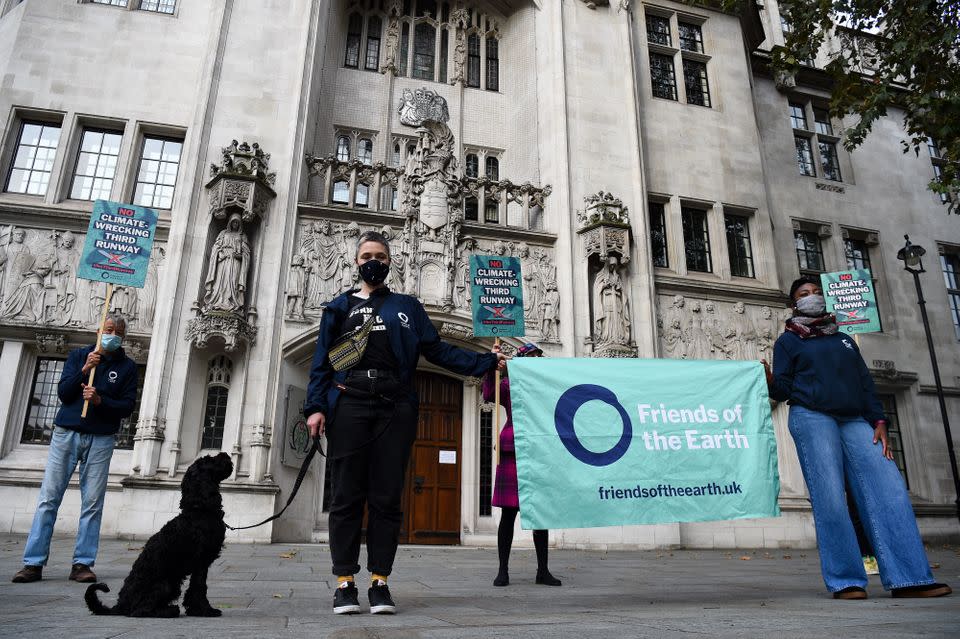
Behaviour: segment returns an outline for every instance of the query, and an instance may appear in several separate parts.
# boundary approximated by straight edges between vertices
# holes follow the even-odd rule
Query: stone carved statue
[[[598,345],[610,344],[627,345],[630,341],[630,324],[629,305],[619,269],[620,265],[618,257],[611,255],[604,268],[600,270],[594,278],[593,289],[594,343]]]
[[[538,303],[539,309],[541,340],[545,342],[559,341],[560,305],[560,295],[558,291],[557,282],[554,280],[547,282],[546,291]]]
[[[312,313],[319,313],[322,304],[329,300],[338,290],[337,286],[342,259],[337,239],[333,236],[330,221],[325,220],[304,225],[301,241],[300,253],[303,262],[305,277],[305,295],[302,301],[304,309]]]
[[[298,254],[293,256],[287,279],[286,288],[286,316],[292,319],[304,319],[304,309],[305,297],[307,290],[307,282],[303,256]]]
[[[155,315],[157,303],[157,296],[159,288],[159,274],[165,260],[166,254],[166,249],[164,246],[155,244],[152,252],[145,282],[145,286],[142,290],[142,313],[140,317],[141,324],[145,327],[153,327],[155,320]]]
[[[355,222],[352,222],[343,228],[340,240],[339,249],[340,268],[339,275],[339,287],[338,292],[347,290],[353,288],[357,282],[358,276],[357,270],[353,260],[356,250],[356,242],[361,233],[359,225]]]
[[[453,73],[450,82],[453,85],[466,85],[467,40],[466,29],[470,22],[469,12],[465,9],[461,7],[452,12],[450,16],[450,22],[455,25],[454,64]]]
[[[76,247],[76,238],[72,232],[68,231],[59,236],[57,243],[56,260],[53,267],[52,276],[56,298],[54,316],[59,324],[66,325],[70,323],[73,318],[74,307],[77,299],[77,281],[76,274],[81,252]]]
[[[7,248],[8,257],[6,265],[7,277],[4,289],[3,309],[0,317],[11,319],[22,317],[27,320],[42,324],[45,320],[44,281],[52,270],[54,258],[53,254],[42,254],[35,256],[29,247],[24,244],[26,234],[23,229],[17,228],[11,232],[11,243]]]
[[[683,330],[685,319],[684,308],[687,300],[681,295],[675,295],[669,308],[663,315],[661,321],[661,340],[663,338],[665,354],[668,358],[684,359],[688,357],[687,343]]]
[[[250,262],[250,245],[244,232],[240,215],[235,213],[230,216],[226,228],[219,233],[212,247],[205,282],[204,311],[224,311],[242,314],[245,306],[246,280]]]
[[[748,305],[740,301],[732,302],[722,302],[710,300],[686,300],[681,294],[669,298],[662,296],[657,300],[662,310],[658,318],[663,356],[673,358],[745,360],[769,359],[772,346],[781,329],[775,314],[770,307]]]
[[[389,71],[395,74],[398,72],[397,57],[399,53],[400,24],[399,17],[402,11],[402,5],[400,0],[390,0],[387,9],[388,21],[386,30],[385,47],[385,61],[381,69],[381,73],[385,73]]]
[[[478,250],[478,245],[475,239],[469,236],[465,236],[459,248],[454,281],[453,302],[455,309],[470,312],[472,307],[472,290],[470,282],[470,257]]]

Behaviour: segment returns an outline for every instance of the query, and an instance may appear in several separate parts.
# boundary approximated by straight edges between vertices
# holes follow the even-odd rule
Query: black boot
[[[548,530],[534,530],[533,535],[538,567],[536,577],[536,584],[552,586],[561,586],[561,581],[552,575],[547,567],[548,563]]]
[[[498,529],[498,547],[499,569],[498,575],[493,582],[494,586],[501,587],[509,585],[508,563],[513,540],[514,526],[515,520],[518,513],[518,509],[510,508],[502,508],[501,517]]]

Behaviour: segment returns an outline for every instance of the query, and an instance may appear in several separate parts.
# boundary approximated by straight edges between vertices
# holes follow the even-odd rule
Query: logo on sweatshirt
[[[115,383],[118,377],[118,375],[117,371],[110,371],[108,374],[108,378],[109,382],[114,383]]]
[[[848,340],[843,338],[842,342],[847,349],[853,350],[853,344]]]

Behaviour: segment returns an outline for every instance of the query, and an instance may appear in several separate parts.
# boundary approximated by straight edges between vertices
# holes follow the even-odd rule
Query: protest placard
[[[852,334],[882,331],[873,283],[870,271],[861,269],[820,274],[822,289],[828,313],[835,314],[839,330]]]
[[[508,337],[525,335],[523,308],[522,276],[520,260],[516,257],[473,255],[470,260],[473,322],[473,331],[476,336]]]

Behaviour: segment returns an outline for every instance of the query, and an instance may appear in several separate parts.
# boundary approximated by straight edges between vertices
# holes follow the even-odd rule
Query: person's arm
[[[306,400],[304,406],[304,414],[307,418],[316,413],[320,413],[325,416],[328,410],[327,397],[332,382],[334,371],[328,357],[329,349],[335,341],[337,328],[340,324],[341,312],[337,309],[329,306],[324,310],[320,325],[317,342],[311,366]]]
[[[788,349],[784,340],[778,339],[774,346],[772,380],[769,386],[769,392],[770,398],[779,401],[785,401],[789,399],[792,393],[795,370],[794,354]]]
[[[82,361],[84,356],[81,351],[75,350],[70,353],[64,365],[60,379],[58,383],[58,397],[63,404],[69,404],[77,400],[80,396],[82,392],[82,384],[84,380],[83,367]]]
[[[110,393],[97,393],[101,402],[95,406],[98,413],[118,419],[123,419],[131,415],[136,405],[138,377],[135,364],[125,376],[123,384],[116,396]]]
[[[420,340],[421,351],[426,359],[430,362],[462,375],[468,375],[476,377],[494,369],[500,356],[492,352],[484,353],[477,353],[460,348],[442,341],[439,335],[422,305],[417,302],[416,307],[416,324]]]

